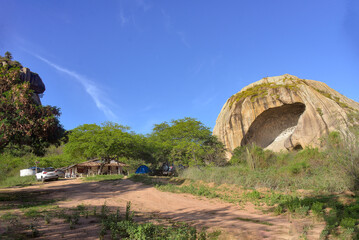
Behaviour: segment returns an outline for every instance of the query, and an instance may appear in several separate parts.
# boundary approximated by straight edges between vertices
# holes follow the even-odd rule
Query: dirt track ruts
[[[49,191],[49,197],[56,199],[65,199],[56,203],[61,207],[72,207],[82,204],[94,206],[102,206],[105,202],[108,207],[118,207],[123,210],[127,202],[131,200],[132,206],[132,210],[157,218],[170,219],[174,221],[184,221],[189,222],[198,227],[207,227],[214,230],[219,229],[226,233],[222,234],[222,238],[229,239],[299,239],[302,233],[304,225],[310,223],[311,220],[288,219],[288,216],[275,216],[272,214],[263,214],[261,210],[256,209],[252,204],[246,204],[245,207],[223,202],[219,200],[202,198],[196,197],[189,194],[179,194],[162,192],[151,186],[125,179],[118,181],[88,182],[83,182],[80,180],[62,180],[29,187],[20,189],[14,189],[14,191]],[[308,239],[318,239],[323,226],[322,224],[314,224],[312,228],[307,235]],[[270,225],[239,220],[239,218],[263,221],[270,223]]]

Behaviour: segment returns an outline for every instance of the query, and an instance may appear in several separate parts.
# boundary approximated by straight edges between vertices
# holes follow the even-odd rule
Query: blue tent
[[[149,168],[147,166],[143,165],[142,165],[139,167],[138,168],[135,173],[138,174],[143,174],[151,172]]]

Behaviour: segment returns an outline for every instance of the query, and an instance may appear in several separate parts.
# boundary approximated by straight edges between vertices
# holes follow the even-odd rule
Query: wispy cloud
[[[90,80],[83,76],[75,72],[60,66],[38,55],[34,54],[33,53],[34,56],[60,72],[64,73],[73,78],[77,81],[83,86],[85,90],[91,97],[95,103],[98,109],[102,111],[109,120],[117,120],[117,117],[112,111],[109,107],[107,103],[110,102],[109,99],[106,98],[104,93]]]
[[[171,18],[169,14],[163,9],[161,9],[161,13],[163,17],[164,21],[164,25],[167,32],[171,34],[176,34],[179,38],[182,44],[188,48],[190,48],[190,45],[187,39],[186,33],[184,31],[180,31],[176,30],[171,21]]]
[[[136,3],[138,7],[142,8],[144,12],[148,11],[151,7],[150,3],[147,2],[149,1],[141,0],[136,0]]]
[[[123,11],[123,9],[121,9],[119,15],[119,19],[121,23],[121,26],[125,26],[128,22],[129,24],[130,18],[126,17]]]
[[[188,48],[190,48],[190,46],[187,40],[186,35],[185,33],[181,31],[177,31],[176,33],[179,37],[182,43]]]
[[[163,9],[161,9],[161,13],[164,19],[164,25],[167,31],[170,31],[172,26],[170,17],[168,13]]]

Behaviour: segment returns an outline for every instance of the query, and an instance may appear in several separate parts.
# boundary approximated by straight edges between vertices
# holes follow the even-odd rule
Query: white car
[[[58,176],[60,178],[65,178],[65,172],[64,171],[60,169],[56,169],[55,172]]]
[[[42,172],[36,173],[36,176],[37,180],[43,181],[48,180],[55,179],[53,180],[58,180],[59,177],[57,173],[54,168],[50,168],[52,167],[48,168],[45,168]]]

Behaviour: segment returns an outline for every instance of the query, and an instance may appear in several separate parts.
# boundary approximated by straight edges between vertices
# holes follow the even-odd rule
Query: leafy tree
[[[211,131],[200,122],[193,118],[186,117],[182,119],[173,120],[169,123],[165,122],[155,125],[152,132],[149,137],[149,140],[154,147],[154,157],[159,162],[173,162],[186,165],[194,165],[213,164],[220,165],[224,163],[224,147],[222,143],[220,143],[216,137],[212,135]]]
[[[5,51],[5,58],[9,59],[7,60],[12,60],[13,58],[11,53],[7,51],[6,53]]]
[[[64,132],[63,128],[60,124],[58,118],[60,114],[59,108],[48,106],[42,106],[37,104],[33,97],[33,92],[30,88],[30,83],[20,81],[20,69],[17,64],[11,65],[0,66],[0,153],[9,148],[24,148],[24,146],[29,146],[32,152],[37,155],[43,155],[45,152],[45,148],[52,144],[58,144]],[[12,63],[10,60],[8,63]]]
[[[69,137],[68,143],[65,146],[65,153],[67,153],[74,158],[100,158],[103,162],[98,172],[102,172],[102,169],[105,163],[108,163],[112,160],[117,160],[122,157],[135,159],[138,158],[142,158],[146,157],[145,139],[141,136],[128,132],[129,127],[110,122],[105,122],[100,126],[96,124],[84,124],[72,130],[68,137]]]

